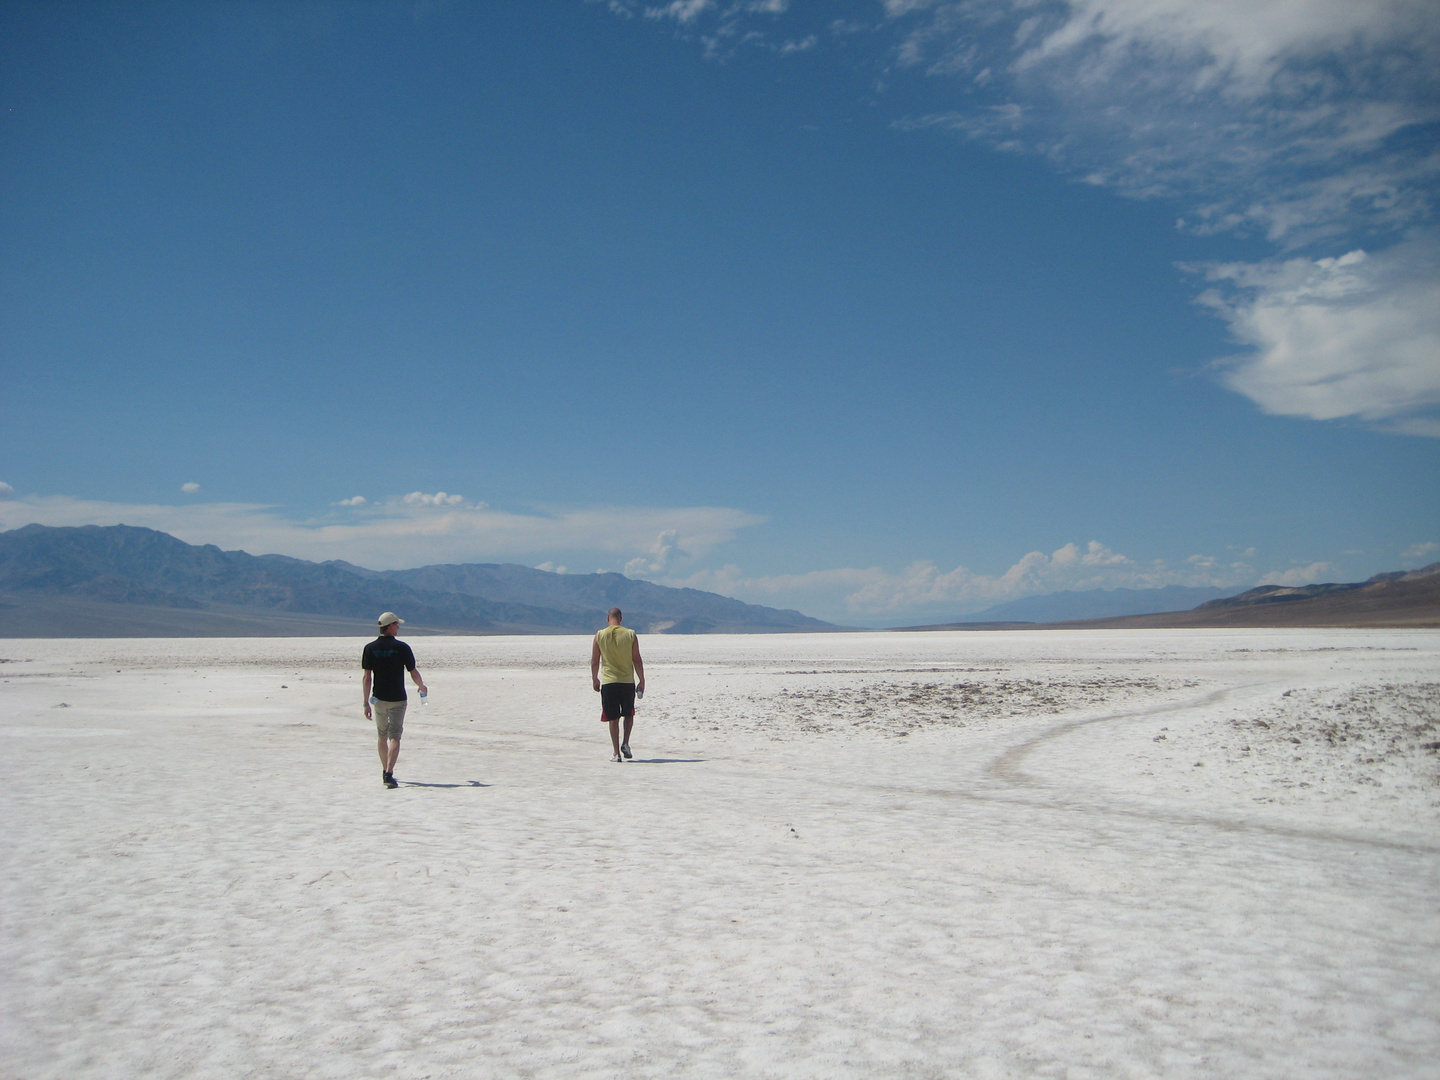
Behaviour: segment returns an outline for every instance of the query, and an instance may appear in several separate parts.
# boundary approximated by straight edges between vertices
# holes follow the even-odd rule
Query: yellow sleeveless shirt
[[[636,682],[633,660],[633,649],[636,638],[635,631],[619,625],[607,627],[597,632],[595,639],[600,648],[601,662],[600,680],[602,684],[613,683],[632,683]]]

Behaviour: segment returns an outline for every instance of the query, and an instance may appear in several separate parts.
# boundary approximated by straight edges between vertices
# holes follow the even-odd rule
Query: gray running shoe
[[[621,753],[625,759],[629,760],[633,758],[632,752],[628,744],[622,744],[621,749]]]

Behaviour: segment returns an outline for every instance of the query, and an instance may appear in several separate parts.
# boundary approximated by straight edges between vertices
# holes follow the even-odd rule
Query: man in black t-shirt
[[[418,672],[412,649],[395,636],[403,621],[392,612],[386,612],[378,617],[380,636],[365,646],[362,655],[362,694],[365,716],[376,723],[378,738],[378,750],[382,765],[383,783],[390,788],[398,787],[393,772],[399,751],[407,700],[403,676],[408,670],[422,697],[429,691]]]

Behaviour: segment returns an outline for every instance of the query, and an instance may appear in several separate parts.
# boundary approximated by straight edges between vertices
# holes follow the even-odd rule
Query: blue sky
[[[601,2],[5,5],[0,6],[0,525],[139,523],[227,547],[392,568],[447,561],[516,561],[577,572],[610,569],[865,626],[930,621],[1057,589],[1348,580],[1440,559],[1440,236],[1434,219],[1440,126],[1440,17],[1429,3],[1204,0]]]

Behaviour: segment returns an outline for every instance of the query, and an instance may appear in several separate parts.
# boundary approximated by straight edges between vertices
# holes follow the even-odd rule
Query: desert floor
[[[0,641],[5,841],[0,856],[0,1076],[30,1080],[106,1077],[1437,1077],[1440,1069],[1440,631],[1233,630],[642,637],[651,687],[640,708],[633,762],[613,765],[589,679],[587,638],[418,638],[412,642],[432,692],[425,707],[412,695],[395,791],[381,787],[373,728],[361,715],[357,639]]]

